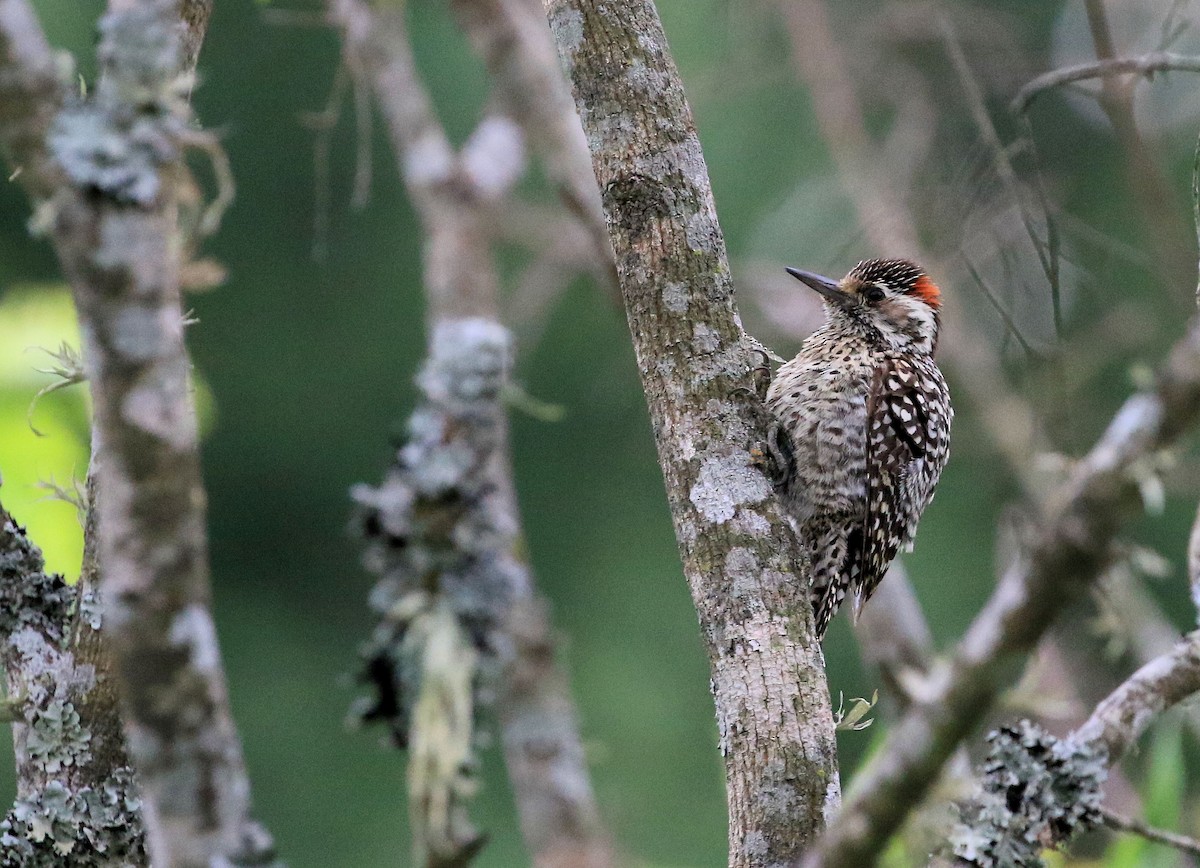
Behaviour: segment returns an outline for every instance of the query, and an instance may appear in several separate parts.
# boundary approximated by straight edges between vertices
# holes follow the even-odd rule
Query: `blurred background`
[[[1020,120],[1008,107],[1020,86],[1044,70],[1096,57],[1082,0],[896,2],[777,0],[657,0],[699,126],[748,330],[789,358],[820,317],[812,298],[781,270],[787,264],[840,276],[860,258],[911,253],[914,241],[945,293],[949,320],[943,359],[957,407],[951,460],[906,566],[940,648],[957,638],[986,597],[1020,527],[1021,502],[1091,443],[1122,400],[1179,335],[1195,300],[1195,244],[1188,193],[1200,113],[1200,76],[1179,72],[1138,83],[1131,113],[1088,97],[1095,84],[1043,94]],[[319,7],[218,0],[200,63],[197,115],[222,138],[237,178],[237,201],[206,250],[228,270],[225,285],[187,299],[199,322],[189,332],[201,400],[217,620],[258,811],[292,867],[407,865],[403,756],[381,746],[382,733],[346,729],[357,647],[372,623],[364,600],[371,583],[348,530],[350,485],[380,478],[413,397],[412,379],[424,348],[419,232],[378,122],[364,144],[348,106],[330,132],[327,163],[316,162],[312,115],[326,107],[340,61],[336,34],[318,25]],[[557,423],[514,412],[513,451],[532,564],[553,609],[602,808],[619,848],[635,866],[711,866],[725,863],[725,804],[704,652],[680,567],[623,312],[586,276],[548,282],[524,248],[503,251],[509,322],[520,338],[517,378],[531,396],[564,408]],[[62,340],[78,346],[69,297],[47,244],[28,233],[28,203],[13,186],[0,190],[0,454],[4,505],[29,528],[56,571],[77,574],[81,539],[74,508],[49,494],[86,472],[85,389],[55,391],[29,409]],[[1200,488],[1200,466],[1188,452],[1147,493],[1153,511],[1130,534],[1130,557],[1111,579],[1146,589],[1158,627],[1182,631],[1196,620],[1187,593],[1183,555]],[[408,0],[409,24],[418,60],[447,131],[460,143],[476,125],[488,80],[441,0]],[[1196,832],[1192,745],[1171,716],[1127,767],[1149,821]],[[1200,7],[1185,0],[1111,0],[1106,6],[1117,53],[1200,52]],[[1097,683],[1132,671],[1139,650],[1105,596],[1069,615],[1078,649],[1099,647]],[[490,751],[474,819],[491,836],[479,866],[525,863],[499,752]],[[47,33],[90,80],[98,0],[36,0]],[[836,619],[825,644],[833,697],[869,696],[877,686],[843,618]],[[1065,662],[1028,705],[1062,727],[1079,709]],[[1081,852],[1112,865],[1176,865],[1171,852],[1130,839]],[[840,737],[844,781],[882,735],[884,723]],[[352,208],[356,160],[367,143],[373,174],[366,203]],[[1028,442],[1025,478],[1014,471],[1014,444]],[[11,767],[0,764],[0,803],[12,797]],[[1020,414],[995,413],[1001,386]],[[532,178],[521,194],[546,200],[544,185]],[[1033,431],[998,432],[997,415]]]

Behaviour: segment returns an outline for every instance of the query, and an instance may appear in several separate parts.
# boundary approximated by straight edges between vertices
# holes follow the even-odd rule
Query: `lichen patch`
[[[689,493],[689,498],[705,519],[712,523],[721,524],[732,519],[740,506],[760,502],[770,496],[771,490],[768,482],[759,471],[750,465],[748,456],[744,451],[711,456],[703,460],[696,481]]]

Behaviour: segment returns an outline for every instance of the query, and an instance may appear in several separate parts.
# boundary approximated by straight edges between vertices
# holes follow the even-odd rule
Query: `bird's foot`
[[[795,464],[793,450],[787,433],[781,424],[772,417],[768,427],[766,440],[762,447],[756,446],[751,450],[752,461],[764,472],[776,490],[783,489],[794,474]]]
[[[760,400],[765,401],[773,376],[771,366],[772,356],[767,349],[757,343],[751,347],[751,352],[759,356],[761,362],[751,369],[751,374],[754,390]]]

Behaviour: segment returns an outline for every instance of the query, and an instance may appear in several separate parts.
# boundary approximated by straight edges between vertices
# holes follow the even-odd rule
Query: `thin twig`
[[[260,10],[260,14],[264,22],[272,26],[287,27],[323,29],[330,27],[327,15],[313,11],[294,9],[286,9],[275,7],[267,7]]]
[[[1192,855],[1200,856],[1200,841],[1187,836],[1151,826],[1140,820],[1122,815],[1102,806],[1101,811],[1104,824],[1112,830],[1135,834],[1155,843],[1162,844]]]
[[[1015,114],[1023,114],[1038,97],[1048,90],[1068,84],[1081,81],[1133,73],[1148,77],[1160,72],[1173,71],[1200,72],[1200,57],[1163,52],[1133,57],[1116,58],[1083,63],[1057,69],[1038,76],[1022,86],[1009,105]]]
[[[1018,343],[1029,358],[1036,358],[1037,354],[1023,336],[1011,316],[988,286],[964,250],[961,255],[965,266],[974,281],[1001,319],[1006,329]]]
[[[1037,230],[1019,178],[1010,158],[988,113],[984,97],[952,25],[945,16],[938,16],[948,56],[958,75],[959,81],[966,95],[969,108],[981,136],[993,155],[995,170],[1013,198],[1028,236],[1033,245],[1050,288],[1056,334],[1062,335],[1061,292],[1056,248],[1051,248],[1047,240],[1043,240]],[[1047,226],[1052,222],[1048,210],[1043,216]]]
[[[314,131],[313,154],[313,218],[311,256],[315,262],[325,262],[328,253],[331,200],[332,202],[330,164],[333,135],[347,88],[351,86],[351,78],[348,53],[344,49],[342,59],[337,67],[325,106],[319,111],[304,115],[303,123]]]
[[[1194,152],[1191,185],[1193,225],[1196,236],[1198,250],[1200,250],[1200,135],[1198,135]],[[1198,268],[1196,295],[1196,304],[1200,308],[1200,268]]]

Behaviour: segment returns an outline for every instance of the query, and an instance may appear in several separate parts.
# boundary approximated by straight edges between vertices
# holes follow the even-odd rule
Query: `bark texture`
[[[474,755],[474,717],[480,704],[495,696],[505,757],[527,847],[537,868],[606,868],[614,858],[595,801],[567,681],[556,661],[549,622],[525,558],[510,463],[504,392],[509,382],[513,338],[497,317],[498,277],[492,251],[491,210],[506,197],[524,168],[522,128],[554,123],[543,108],[486,117],[460,151],[453,148],[438,121],[416,69],[400,11],[376,10],[356,0],[330,0],[327,9],[341,30],[348,51],[374,91],[391,137],[399,168],[426,235],[424,270],[431,346],[418,383],[423,396],[410,420],[408,439],[381,485],[356,487],[368,544],[366,565],[381,577],[371,602],[383,617],[367,650],[369,675],[377,696],[365,716],[387,720],[398,743],[410,748],[409,793],[418,864],[462,864],[483,844],[466,816],[473,782],[457,768],[436,769],[436,752]],[[527,58],[517,49],[546,25],[518,4],[464,3],[461,10],[500,90],[516,101],[523,80],[546,81],[536,53]],[[463,713],[456,727],[425,712],[435,680]],[[448,643],[460,651],[438,663],[438,648]]]
[[[820,647],[814,637],[805,561],[760,465],[769,418],[757,396],[753,376],[755,345],[740,328],[726,252],[694,123],[655,8],[648,0],[546,0],[551,27],[572,86],[598,180],[684,568],[708,650],[729,802],[730,865],[786,865],[816,840],[840,797],[833,724]]]
[[[1191,632],[1170,651],[1144,665],[1097,706],[1086,722],[1071,735],[1076,742],[1103,746],[1111,763],[1116,763],[1133,745],[1145,731],[1164,711],[1200,691],[1200,632]]]
[[[56,101],[63,104],[48,130],[49,156],[25,134],[6,134],[10,157],[37,169],[28,187],[35,196],[50,194],[42,214],[76,299],[95,411],[94,466],[97,482],[97,557],[102,571],[103,629],[113,651],[129,750],[139,774],[150,856],[156,865],[260,864],[271,859],[271,839],[249,816],[249,785],[229,705],[210,609],[204,507],[178,279],[183,238],[178,224],[177,191],[186,180],[183,151],[198,135],[190,126],[188,65],[197,51],[208,4],[189,4],[187,24],[180,24],[180,4],[161,0],[115,3],[101,20],[98,53],[102,75],[92,94],[82,100],[63,90]],[[29,88],[45,82],[43,61],[5,80],[32,103],[46,94]],[[12,121],[31,130],[44,124],[41,112],[25,108]],[[8,22],[34,26],[8,3]],[[58,168],[38,170],[50,158]],[[23,49],[44,43],[32,38]]]
[[[77,588],[67,587],[61,576],[45,573],[41,553],[21,528],[0,506],[0,661],[5,671],[9,713],[13,716],[18,793],[16,803],[0,824],[0,865],[10,868],[70,864],[75,866],[146,865],[138,788],[126,754],[115,688],[97,632],[99,609],[94,594],[94,553],[85,551],[84,573]]]

